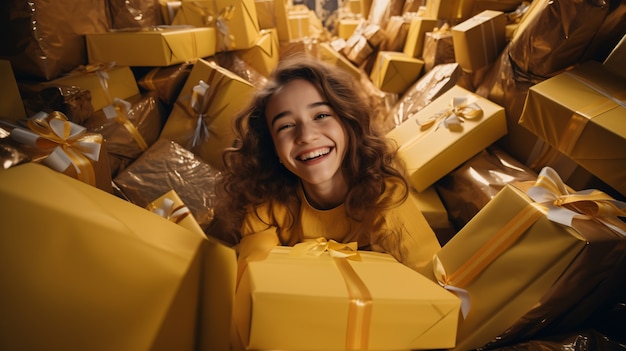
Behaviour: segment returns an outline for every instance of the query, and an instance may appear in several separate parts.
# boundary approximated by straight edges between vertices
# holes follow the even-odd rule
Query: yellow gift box
[[[344,70],[354,77],[354,79],[359,80],[366,73],[356,66],[350,61],[341,53],[334,49],[327,42],[321,42],[318,47],[318,56],[321,60],[326,62],[337,66]]]
[[[355,32],[359,25],[363,21],[360,19],[339,19],[337,26],[337,36],[345,40],[346,40],[352,36]]]
[[[255,0],[255,6],[258,18],[259,26],[259,30],[276,28],[275,17],[274,0]]]
[[[233,145],[234,139],[232,128],[232,123],[236,115],[243,110],[251,100],[255,87],[249,82],[232,72],[211,61],[199,59],[194,65],[164,126],[160,136],[176,142],[196,154],[212,166],[218,169],[222,169],[222,150]],[[194,89],[201,81],[208,85],[204,95],[194,99]]]
[[[27,117],[25,109],[10,61],[0,59],[0,76],[4,78],[0,82],[0,92],[4,98],[0,100],[0,119],[8,121],[17,121]]]
[[[416,58],[421,58],[424,45],[425,36],[427,32],[432,32],[437,25],[437,21],[438,20],[418,17],[416,17],[411,19],[403,51],[406,55]]]
[[[289,38],[291,41],[300,40],[304,39],[310,35],[310,14],[307,12],[288,12],[287,18],[289,25]]]
[[[518,188],[508,184],[439,251],[435,256],[432,263],[424,269],[423,273],[459,295],[463,301],[462,316],[459,321],[456,350],[463,351],[477,349],[505,338],[511,340],[530,329],[538,330],[552,322],[573,307],[584,301],[589,288],[570,287],[571,279],[582,274],[593,261],[582,263],[577,261],[584,250],[596,251],[588,258],[597,255],[596,249],[589,249],[590,242],[596,241],[600,250],[611,253],[613,245],[606,246],[608,240],[623,248],[626,226],[617,219],[618,206],[613,199],[599,192],[572,192],[558,179],[552,169],[544,168],[534,184]],[[611,206],[616,211],[606,216],[600,211],[594,212],[592,205],[582,210],[589,218],[568,217],[572,209],[580,209],[592,202],[600,208]],[[606,224],[611,222],[621,227],[621,235]],[[622,258],[613,254],[604,257],[616,263]],[[522,329],[514,332],[508,328],[520,322]],[[594,279],[587,277],[589,284],[595,284],[603,278]],[[626,216],[626,211],[622,208],[620,216]],[[559,303],[567,295],[565,304]]]
[[[573,70],[560,74],[536,84],[529,89],[519,123],[541,139],[583,167],[622,194],[626,194],[626,123],[624,123],[626,89],[625,80],[611,72],[604,69],[600,62],[589,61]]]
[[[2,235],[0,249],[4,264],[0,270],[0,277],[5,284],[0,299],[0,306],[5,324],[0,333],[4,349],[46,349],[51,347],[68,350],[198,350],[198,339],[211,339],[217,346],[211,350],[228,350],[228,327],[232,304],[232,297],[211,301],[227,291],[234,296],[235,259],[233,251],[207,240],[206,236],[188,230],[124,200],[37,164],[30,163],[0,171],[1,221],[6,228],[11,228],[11,235]],[[218,267],[223,273],[214,274]],[[220,274],[231,275],[223,279]]]
[[[198,223],[189,209],[179,196],[176,190],[172,189],[159,197],[146,206],[146,209],[162,217],[182,226],[187,229],[203,235],[206,235]]]
[[[278,65],[279,57],[279,43],[276,29],[269,29],[265,30],[261,30],[260,35],[256,43],[251,48],[242,50],[236,51],[236,55],[240,57],[243,61],[253,68],[259,73],[267,77],[274,69]]]
[[[392,93],[403,94],[412,84],[416,82],[421,75],[424,65],[424,61],[407,55],[403,52],[385,51],[379,51],[376,58],[375,62],[370,74],[370,78],[374,85],[383,91]]]
[[[139,94],[139,87],[131,69],[125,65],[115,65],[112,63],[83,66],[79,67],[67,75],[48,82],[42,82],[46,86],[78,86],[91,92],[91,101],[94,111],[100,110],[113,103],[115,98],[126,99]]]
[[[217,41],[214,51],[221,52],[250,48],[254,44],[258,37],[259,33],[259,25],[255,2],[254,0],[182,0],[181,7],[172,21],[172,25],[191,25],[197,27],[209,27],[214,29]],[[198,56],[201,57],[207,57],[212,55]]]
[[[398,144],[400,156],[405,160],[410,176],[410,182],[417,191],[423,191],[438,180],[482,150],[496,141],[507,133],[505,114],[504,108],[459,86],[455,85],[397,127],[386,134],[390,138]]]
[[[216,50],[216,30],[212,28],[181,28],[174,26],[170,27],[161,27],[157,30],[148,29],[135,31],[124,31],[93,33],[86,34],[86,39],[89,63],[113,62],[121,66],[145,66],[152,67],[173,65],[200,58],[212,56]]]
[[[482,68],[492,63],[499,57],[501,52],[504,48],[506,39],[506,33],[505,29],[506,23],[506,17],[504,13],[499,11],[486,10],[477,14],[461,23],[452,27],[452,33],[455,57],[461,68],[468,72],[473,72]]]
[[[429,0],[427,2],[424,16],[428,18],[448,20],[452,22],[465,20],[471,16],[474,9],[476,0]]]
[[[420,274],[401,264],[389,255],[372,252],[354,251],[345,255],[357,254],[360,258],[356,260],[324,253],[314,256],[294,253],[302,251],[299,246],[312,244],[311,251],[322,250],[318,247],[329,245],[331,252],[333,243],[318,240],[290,247],[275,247],[265,260],[250,262],[239,283],[235,299],[234,314],[235,327],[246,349],[306,350],[382,350],[436,349],[453,347],[459,315],[460,299]]]

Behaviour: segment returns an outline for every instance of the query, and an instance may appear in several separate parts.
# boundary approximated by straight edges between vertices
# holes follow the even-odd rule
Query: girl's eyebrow
[[[290,114],[292,113],[289,111],[282,111],[274,116],[271,120],[271,124],[273,127],[277,120]],[[317,107],[324,106],[330,107],[329,103],[325,101],[318,101],[320,102],[315,102],[308,105],[307,106],[308,109],[312,109]]]

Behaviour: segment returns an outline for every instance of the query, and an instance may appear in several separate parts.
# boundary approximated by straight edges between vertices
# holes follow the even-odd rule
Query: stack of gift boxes
[[[5,322],[0,333],[1,348],[40,349],[44,348],[123,350],[199,350],[264,349],[307,350],[369,349],[377,350],[525,348],[526,343],[597,332],[626,296],[626,225],[622,219],[626,214],[626,69],[626,6],[622,3],[550,1],[345,0],[331,18],[323,21],[307,6],[283,0],[251,0],[153,1],[91,0],[74,3],[35,0],[2,4],[4,42],[0,47],[0,126],[2,250],[0,307]],[[230,123],[281,60],[295,54],[311,55],[346,70],[368,91],[379,112],[373,124],[398,145],[399,154],[406,162],[415,199],[443,247],[427,268],[416,273],[385,254],[356,251],[331,242],[317,242],[311,251],[326,253],[313,257],[299,248],[276,248],[265,261],[252,263],[238,279],[235,249],[206,233],[217,198],[214,185],[220,176],[221,151],[234,142]],[[619,328],[604,341],[624,336],[625,330]],[[351,252],[338,259],[333,252]]]

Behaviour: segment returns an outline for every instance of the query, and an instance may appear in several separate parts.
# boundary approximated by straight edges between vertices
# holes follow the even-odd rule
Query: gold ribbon
[[[76,169],[78,179],[90,185],[96,185],[96,175],[91,161],[98,161],[103,139],[102,135],[93,133],[87,133],[85,128],[77,124],[70,122],[62,112],[55,111],[49,114],[41,112],[27,120],[28,129],[17,127],[11,131],[12,139],[51,153],[42,163],[60,172],[64,172],[71,164]]]
[[[169,198],[164,198],[160,206],[156,206],[154,203],[148,204],[148,210],[160,216],[177,224],[191,214],[187,206],[183,205],[175,206],[175,201]]]
[[[464,122],[464,120],[469,119],[471,120],[480,118],[482,115],[482,110],[477,103],[477,98],[471,94],[467,96],[455,97],[454,96],[448,108],[428,118],[421,123],[417,118],[416,122],[420,127],[421,131],[427,130],[434,126],[436,130],[442,125],[449,129],[452,129]]]
[[[180,99],[176,103],[185,111],[187,116],[196,119],[196,125],[190,143],[187,147],[194,148],[201,144],[203,140],[207,139],[210,133],[206,119],[211,117],[208,112],[214,100],[216,95],[220,90],[227,80],[225,80],[225,76],[217,71],[217,69],[213,68],[206,82],[201,80],[198,85],[194,86],[190,95],[184,99]],[[214,111],[214,115],[219,115],[222,110]],[[185,103],[186,99],[189,99],[189,103]]]
[[[103,110],[107,119],[114,119],[119,124],[123,125],[133,138],[141,150],[145,151],[148,147],[147,143],[139,131],[133,123],[129,119],[128,115],[132,105],[128,102],[122,99],[115,98],[112,104],[105,107]]]
[[[626,236],[626,224],[617,217],[626,217],[626,203],[614,199],[602,192],[594,189],[575,192],[571,192],[552,168],[544,167],[532,187],[527,190],[527,194],[534,202],[526,206],[454,272],[447,274],[442,263],[436,254],[433,258],[433,271],[440,285],[458,294],[462,301],[461,310],[465,318],[470,308],[469,294],[464,289],[489,265],[516,242],[521,236],[536,221],[545,214],[549,220],[564,225],[572,227],[572,220],[576,218],[596,221],[619,234]]]
[[[110,93],[108,84],[109,78],[108,70],[112,69],[117,64],[114,62],[109,62],[105,63],[94,63],[86,65],[82,65],[73,70],[69,75],[86,74],[96,74],[98,78],[106,98],[109,103],[113,103],[113,99]]]
[[[236,8],[234,5],[228,5],[217,11],[217,2],[213,0],[214,7],[213,11],[194,1],[191,1],[184,4],[191,7],[195,10],[194,11],[200,14],[203,18],[205,25],[216,28],[218,36],[219,47],[218,51],[231,51],[236,48],[234,35],[230,33],[228,23],[233,18]]]
[[[353,260],[360,261],[361,257],[358,252],[358,247],[356,242],[351,242],[345,244],[323,238],[319,238],[315,240],[306,240],[293,246],[290,255],[297,256],[303,256],[307,255],[320,256],[327,252],[332,258],[344,279],[350,300],[349,302],[346,339],[345,350],[364,350],[368,348],[369,336],[369,331],[371,323],[372,303],[373,305],[371,293],[365,284],[360,278],[348,261]]]

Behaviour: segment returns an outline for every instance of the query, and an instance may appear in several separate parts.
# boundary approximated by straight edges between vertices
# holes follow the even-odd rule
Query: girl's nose
[[[318,132],[316,126],[315,126],[310,123],[302,123],[298,128],[297,138],[297,142],[301,143],[305,143],[310,142],[314,140],[318,134]]]

